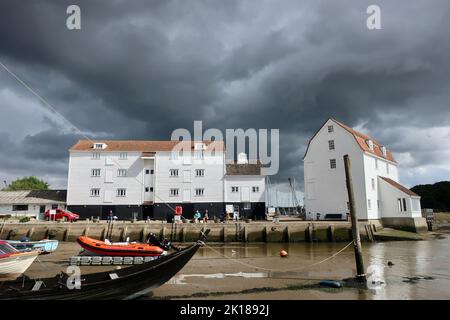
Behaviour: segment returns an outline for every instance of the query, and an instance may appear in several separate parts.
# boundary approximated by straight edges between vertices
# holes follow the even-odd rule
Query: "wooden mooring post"
[[[356,280],[360,282],[366,283],[366,278],[363,259],[362,252],[360,235],[359,233],[358,220],[356,214],[356,210],[355,203],[354,194],[351,175],[351,163],[348,155],[344,155],[344,163],[347,189],[350,209],[350,213],[352,229],[353,240],[355,256],[356,267],[357,271]]]

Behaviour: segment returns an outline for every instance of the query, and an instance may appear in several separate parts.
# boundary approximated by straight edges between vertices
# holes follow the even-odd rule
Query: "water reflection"
[[[391,242],[367,244],[362,245],[366,269],[371,274],[374,283],[368,283],[372,290],[355,290],[355,299],[450,299],[450,238],[446,237],[440,240]],[[296,266],[309,265],[330,256],[344,247],[347,243],[321,243],[275,244],[229,244],[213,246],[213,249],[206,247],[202,248],[194,258],[195,260],[226,259],[222,256],[239,259],[255,265],[268,265],[275,269],[286,268],[286,270],[266,273],[247,273],[243,272],[227,273],[220,270],[220,265],[210,274],[182,274],[171,280],[171,284],[178,284],[185,283],[186,278],[207,277],[215,279],[224,279],[228,277],[242,277],[244,282],[246,278],[254,277],[267,278],[291,278],[299,277],[341,279],[355,273],[352,246],[339,255],[320,266],[316,266],[307,270],[297,271],[288,270],[290,266]],[[282,260],[279,256],[279,252],[282,248],[289,253],[289,260]],[[236,263],[236,270],[246,271]],[[388,261],[392,261],[393,265],[388,267]]]

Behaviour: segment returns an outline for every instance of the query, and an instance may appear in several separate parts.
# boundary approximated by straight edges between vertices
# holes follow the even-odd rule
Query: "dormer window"
[[[385,146],[382,146],[381,149],[381,151],[384,157],[388,156],[387,155],[387,151]]]
[[[368,146],[371,151],[374,151],[374,146],[373,141],[369,139],[369,140],[366,141],[366,142]]]
[[[106,148],[106,144],[102,143],[94,143],[93,148],[96,149],[102,149]]]
[[[333,125],[328,125],[328,133],[330,133],[334,132],[334,129]]]
[[[206,149],[206,145],[203,143],[195,143],[194,148],[194,150],[204,150]]]

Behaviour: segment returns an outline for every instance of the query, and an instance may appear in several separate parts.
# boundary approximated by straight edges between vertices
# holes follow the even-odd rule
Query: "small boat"
[[[209,230],[207,230],[200,240],[188,247],[151,261],[121,269],[91,274],[85,274],[81,277],[79,289],[73,288],[72,276],[62,272],[53,278],[41,279],[31,279],[25,276],[20,277],[12,281],[8,281],[0,282],[0,299],[8,300],[19,299],[50,300],[48,299],[68,300],[75,299],[79,300],[106,299],[133,299],[148,293],[152,290],[162,285],[169,280],[185,266],[204,243]]]
[[[11,240],[6,240],[9,244],[15,248],[20,251],[39,250],[40,250],[40,252],[44,254],[53,252],[57,249],[59,242],[58,240],[52,240],[46,239],[38,241],[29,241],[24,239],[24,240],[17,241]]]
[[[0,241],[0,278],[14,278],[24,273],[31,265],[37,257],[39,255],[39,251],[20,252],[5,241]]]
[[[77,241],[81,247],[91,254],[107,256],[135,257],[160,256],[166,253],[166,251],[160,247],[150,244],[131,242],[126,242],[112,243],[107,240],[103,241],[95,239],[85,236],[78,236]]]

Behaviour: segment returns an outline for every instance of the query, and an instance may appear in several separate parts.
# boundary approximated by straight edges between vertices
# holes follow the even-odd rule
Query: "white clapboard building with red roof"
[[[360,220],[378,221],[385,226],[402,227],[413,229],[425,226],[421,213],[420,196],[403,186],[399,182],[398,165],[389,149],[385,146],[369,136],[365,135],[334,119],[329,118],[320,128],[310,140],[304,157],[305,207],[307,219],[315,220],[338,219],[346,219],[349,211],[343,156],[348,154],[351,161],[351,170],[357,215]]]

